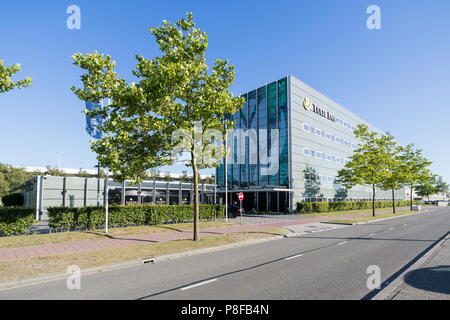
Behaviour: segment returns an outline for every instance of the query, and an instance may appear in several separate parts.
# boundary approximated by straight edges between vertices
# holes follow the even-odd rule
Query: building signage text
[[[303,102],[303,105],[306,110],[315,112],[316,113],[321,116],[330,120],[331,121],[336,122],[336,117],[332,114],[331,113],[320,108],[310,101],[309,99],[305,98]]]

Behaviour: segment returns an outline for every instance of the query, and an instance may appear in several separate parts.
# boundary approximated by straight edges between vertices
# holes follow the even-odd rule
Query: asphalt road
[[[298,237],[272,241],[260,244],[230,249],[153,264],[149,264],[108,272],[82,276],[80,290],[68,290],[65,281],[58,281],[8,290],[0,291],[0,299],[197,299],[241,299],[245,300],[264,299],[368,299],[374,292],[367,287],[367,268],[373,264],[380,267],[383,286],[389,282],[407,266],[413,262],[431,246],[450,231],[450,208],[433,208],[427,213],[351,227],[347,227]]]

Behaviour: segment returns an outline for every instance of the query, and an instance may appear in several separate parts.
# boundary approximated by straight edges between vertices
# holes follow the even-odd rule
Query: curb
[[[413,270],[417,269],[424,265],[429,258],[438,250],[439,250],[443,243],[450,240],[450,234],[449,234],[437,243],[417,261],[403,272],[393,281],[374,296],[371,300],[387,300],[399,287],[405,283],[403,279],[404,279],[405,275]]]
[[[81,276],[91,274],[124,269],[130,267],[140,266],[148,263],[152,264],[181,258],[191,256],[234,248],[267,242],[286,238],[287,235],[280,235],[271,237],[251,240],[218,246],[194,250],[154,257],[130,260],[124,262],[90,268],[81,270]],[[2,283],[0,283],[0,291],[40,284],[65,279],[69,276],[65,273],[58,273],[55,274],[13,281]]]
[[[407,217],[423,213],[429,212],[431,210],[424,210],[426,211],[421,211],[407,214],[391,217],[384,218],[371,220],[370,221],[360,222],[351,223],[337,222],[322,222],[320,223],[329,224],[345,225],[352,226],[361,225],[371,223],[388,220],[400,218]]]

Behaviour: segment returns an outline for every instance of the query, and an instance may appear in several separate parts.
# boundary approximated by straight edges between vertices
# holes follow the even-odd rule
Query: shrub
[[[133,225],[155,225],[168,222],[179,223],[193,220],[193,205],[114,205],[109,207],[109,212],[108,221],[110,225],[118,225],[122,226]],[[76,228],[91,229],[96,229],[105,226],[105,207],[87,207],[79,208],[53,207],[47,209],[49,220],[49,227],[56,228],[72,229]],[[220,205],[199,205],[199,214],[200,220],[214,220],[215,209],[217,218],[224,218],[224,206]]]
[[[22,194],[20,193],[15,193],[4,196],[2,199],[2,201],[5,207],[19,207],[23,206],[24,202],[24,198]]]
[[[297,212],[301,214],[308,213],[319,213],[340,211],[361,210],[372,209],[372,201],[348,201],[346,202],[342,201],[337,202],[297,202]],[[390,208],[392,205],[392,201],[375,201],[375,208]],[[409,201],[396,201],[396,207],[400,207],[409,206]],[[413,201],[413,204],[420,204],[420,201]]]
[[[35,213],[33,209],[15,208],[0,208],[0,236],[7,236],[17,234],[24,234],[29,233],[29,229],[31,225],[35,222]]]

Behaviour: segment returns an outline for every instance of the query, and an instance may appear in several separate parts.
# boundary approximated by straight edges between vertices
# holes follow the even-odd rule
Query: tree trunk
[[[375,184],[373,184],[373,194],[372,205],[373,213],[373,217],[375,217],[375,191],[376,193],[375,188]]]
[[[395,208],[395,192],[393,187],[392,189],[392,199],[393,211],[394,215],[396,213]]]
[[[195,153],[194,151],[191,151],[191,162],[193,171],[194,193],[194,223],[193,240],[195,241],[199,240],[199,208],[198,187],[198,169],[197,169]]]

